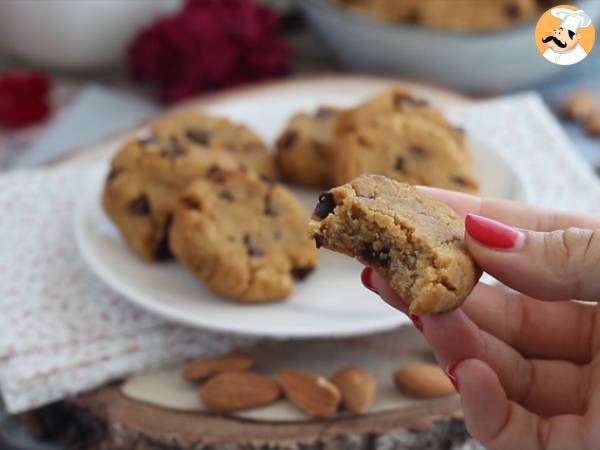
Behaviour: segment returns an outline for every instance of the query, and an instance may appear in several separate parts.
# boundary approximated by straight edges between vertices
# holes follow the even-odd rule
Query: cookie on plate
[[[455,126],[447,120],[444,114],[438,109],[430,105],[428,101],[401,87],[394,87],[382,93],[369,99],[361,104],[340,114],[337,127],[337,134],[343,134],[368,125],[382,117],[396,114],[422,117],[432,123],[446,129],[448,133],[464,151],[467,157],[472,158],[472,154],[467,144],[464,129]]]
[[[102,201],[105,211],[117,226],[129,246],[145,259],[156,261],[170,258],[168,230],[179,193],[195,178],[205,176],[213,167],[230,168],[244,167],[266,176],[274,176],[275,164],[271,153],[259,137],[246,126],[233,123],[224,118],[213,117],[194,112],[182,111],[157,120],[142,137],[126,143],[112,160],[110,172],[106,180]]]
[[[333,145],[336,156],[332,169],[335,184],[342,184],[360,175],[368,173],[385,175],[394,179],[412,184],[419,184],[473,193],[478,192],[478,182],[472,172],[472,163],[470,158],[465,157],[464,149],[449,133],[447,128],[438,126],[422,116],[403,114],[392,114],[386,116],[382,116],[366,125],[340,135],[336,138]]]
[[[279,171],[285,180],[309,187],[329,187],[333,185],[331,170],[333,159],[331,144],[334,134],[340,109],[321,105],[314,114],[300,113],[293,116],[285,129],[276,141],[276,159]]]
[[[181,196],[174,216],[170,234],[170,246],[175,256],[213,291],[229,298],[244,302],[256,303],[284,299],[292,293],[295,279],[304,279],[317,265],[317,254],[314,242],[309,238],[307,228],[308,214],[297,198],[284,186],[262,178],[249,171],[233,170],[215,170],[211,176],[197,180],[189,186]]]
[[[417,20],[422,25],[433,28],[460,31],[486,31],[504,29],[525,22],[530,21],[537,17],[541,12],[535,0],[451,0],[425,0],[418,3],[416,12]]]
[[[225,118],[207,115],[196,111],[184,110],[170,114],[153,123],[153,131],[155,135],[171,138],[175,137],[184,146],[192,145],[209,146],[223,146],[241,162],[261,175],[273,177],[277,174],[272,153],[258,135],[248,127],[242,124],[234,123]]]
[[[363,263],[372,267],[389,282],[394,291],[407,303],[412,314],[420,315],[445,311],[460,306],[476,284],[481,274],[475,263],[464,247],[464,220],[446,205],[431,198],[411,186],[377,175],[363,175],[348,183],[321,194],[310,223],[311,232],[319,247],[323,247],[355,257]]]
[[[106,179],[102,199],[102,203],[105,211],[119,229],[124,239],[133,250],[147,260],[156,261],[169,259],[168,231],[178,195],[195,178],[206,175],[215,166],[235,168],[240,164],[237,159],[223,148],[213,146],[191,145],[183,145],[177,138],[153,136],[128,142],[113,158],[110,171]]]

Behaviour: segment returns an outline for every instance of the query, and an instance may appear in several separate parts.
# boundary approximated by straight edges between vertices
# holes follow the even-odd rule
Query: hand
[[[479,283],[461,308],[447,313],[412,318],[431,346],[439,362],[456,385],[461,397],[465,420],[471,435],[489,450],[523,450],[528,449],[587,450],[600,449],[600,310],[596,304],[569,301],[574,299],[596,302],[600,300],[600,218],[547,211],[527,205],[503,200],[488,199],[431,188],[419,188],[446,203],[466,218],[465,245],[481,268],[518,292]],[[394,307],[406,312],[407,306],[371,268],[365,268],[362,281]]]

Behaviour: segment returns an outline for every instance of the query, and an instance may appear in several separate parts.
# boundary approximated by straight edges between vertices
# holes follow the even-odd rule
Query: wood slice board
[[[221,449],[296,449],[300,450],[385,449],[483,449],[469,438],[462,420],[457,397],[453,396],[433,402],[416,402],[410,408],[361,416],[350,416],[290,423],[258,421],[224,417],[197,412],[176,411],[134,400],[123,395],[119,382],[61,402],[26,413],[22,417],[31,432],[40,437],[60,441],[69,449],[127,450],[164,449],[182,450]],[[370,95],[393,84],[403,85],[442,106],[465,104],[468,100],[454,92],[412,81],[372,76],[349,76],[325,75],[295,78],[238,89],[186,102],[183,106],[211,107],[230,100],[234,96],[256,96],[268,89],[279,90],[283,96],[288,89],[312,89],[317,86],[329,86],[333,89],[363,90]],[[107,155],[97,150],[105,145],[76,150],[55,163],[106,161]],[[129,133],[124,133],[107,141],[121,139]]]

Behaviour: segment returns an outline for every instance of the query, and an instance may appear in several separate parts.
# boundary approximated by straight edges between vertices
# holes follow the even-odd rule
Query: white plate
[[[175,262],[156,264],[147,263],[130,251],[102,210],[99,201],[105,169],[90,181],[90,189],[83,197],[75,216],[75,233],[77,242],[83,256],[93,271],[110,286],[141,307],[170,320],[197,327],[232,333],[283,338],[304,338],[360,335],[391,329],[408,321],[405,316],[394,311],[362,286],[359,277],[361,265],[352,259],[323,250],[318,270],[304,282],[298,283],[294,295],[285,302],[257,305],[242,305],[224,299],[210,292],[182,266]],[[362,91],[330,90],[326,82],[323,89],[316,89],[314,83],[311,90],[288,90],[283,98],[277,88],[260,90],[260,95],[228,96],[223,100],[211,104],[207,109],[249,123],[268,140],[272,141],[290,115],[299,109],[312,108],[321,102],[337,105],[350,105],[373,93],[367,89]],[[520,181],[509,165],[491,149],[481,142],[473,142],[476,155],[476,172],[481,181],[483,195],[526,200]],[[297,190],[307,207],[312,209],[316,203],[317,191]],[[106,158],[118,145],[114,140],[95,149],[104,152]]]

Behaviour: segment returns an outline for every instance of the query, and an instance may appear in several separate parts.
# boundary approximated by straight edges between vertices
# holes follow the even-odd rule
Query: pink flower
[[[247,82],[280,76],[289,73],[291,50],[284,40],[278,35],[280,24],[279,18],[273,10],[252,0],[188,0],[180,12],[160,19],[140,33],[129,47],[128,60],[131,75],[135,80],[153,82],[158,88],[162,99],[167,102],[177,101],[205,91],[223,88]]]

